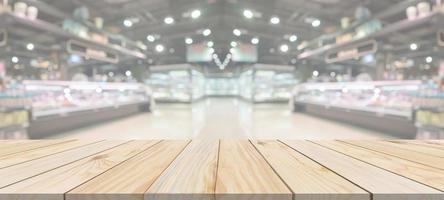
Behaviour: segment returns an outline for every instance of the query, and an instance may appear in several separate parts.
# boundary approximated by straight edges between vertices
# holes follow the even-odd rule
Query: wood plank
[[[216,186],[216,199],[221,200],[266,200],[264,199],[271,200],[288,200],[292,199],[292,193],[259,153],[256,150],[248,140],[222,140],[220,144],[220,148],[218,170]]]
[[[444,170],[442,170],[427,166],[385,154],[373,151],[360,147],[338,141],[313,141],[316,143],[344,154],[360,160],[403,176],[419,182],[432,187],[441,191],[444,191]]]
[[[444,169],[444,158],[442,158],[406,149],[399,148],[387,145],[373,141],[368,141],[355,140],[351,141],[344,141],[344,142],[362,147],[375,151],[382,153],[388,154],[394,156],[407,160],[414,162],[420,163],[429,166],[434,167],[440,169]]]
[[[13,154],[35,149],[44,147],[56,144],[68,142],[72,141],[74,140],[40,140],[36,141],[31,141],[22,143],[22,142],[19,143],[15,145],[12,145],[6,148],[1,148],[0,151],[0,157]]]
[[[438,157],[444,158],[444,149],[437,148],[425,146],[423,145],[416,145],[407,141],[395,140],[389,140],[385,141],[374,141],[374,142],[388,146],[391,146],[402,149],[413,151]]]
[[[331,171],[290,148],[284,144],[276,141],[263,141],[252,141],[253,144],[265,158],[290,188],[294,194],[294,198],[300,200],[323,200],[327,199],[344,200],[370,200],[370,194],[362,189]]]
[[[214,193],[215,189],[217,168],[219,144],[219,140],[193,140],[177,158],[171,164],[153,184],[148,190],[145,195],[145,199],[156,200],[169,200],[173,199],[178,200],[185,200],[189,199],[198,200],[209,200],[214,199]]]
[[[105,151],[82,159],[72,163],[20,182],[0,190],[0,199],[5,200],[14,200],[18,199],[23,200],[64,200],[64,194],[87,181],[99,175],[115,166],[149,148],[160,141],[140,141],[132,141]]]
[[[372,193],[373,200],[402,200],[407,199],[411,200],[440,199],[444,198],[443,193],[437,190],[387,171],[371,165],[337,152],[308,141],[283,141],[288,145],[299,152],[309,157],[317,162]]]
[[[388,140],[391,141],[397,141],[406,142],[410,144],[424,146],[436,148],[444,150],[444,143],[440,143],[439,141],[435,140]]]
[[[26,179],[46,172],[81,159],[117,146],[128,141],[103,141],[94,144],[85,146],[42,158],[28,162],[1,169],[0,170],[0,188],[2,188]]]
[[[95,140],[82,141],[75,140],[67,142],[63,143],[60,143],[48,146],[27,151],[22,152],[1,157],[0,160],[0,169],[14,165],[33,160],[58,153],[68,150],[76,148],[90,144],[100,142]]]
[[[144,198],[144,194],[148,189],[160,175],[183,150],[190,141],[163,141],[158,144],[104,173],[69,192],[65,196],[66,200],[140,200]]]

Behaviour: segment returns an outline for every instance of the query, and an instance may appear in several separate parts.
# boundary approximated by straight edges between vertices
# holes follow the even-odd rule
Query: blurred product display
[[[197,119],[201,124],[208,118],[225,119],[234,129],[226,130],[217,122],[201,125],[192,121],[193,137],[199,135],[199,131],[215,131],[251,133],[259,130],[256,125],[265,123],[258,119],[265,116],[270,117],[270,132],[300,133],[317,126],[327,119],[339,127],[350,126],[364,136],[369,131],[380,132],[383,136],[410,139],[443,139],[444,80],[444,3],[440,0],[341,1],[323,0],[292,1],[284,0],[267,1],[205,0],[188,1],[118,0],[77,1],[31,0],[0,0],[0,139],[43,138],[52,137],[102,123],[139,113],[147,123],[141,124],[142,128],[165,127],[158,119],[188,116],[187,122]],[[275,120],[274,115],[285,115],[289,120]],[[207,102],[208,99],[218,99],[219,107]],[[300,129],[282,131],[282,127],[296,127],[300,124]],[[209,112],[193,118],[193,113],[203,110]],[[319,120],[319,124],[303,121],[312,118]],[[230,100],[235,100],[232,110],[226,106]],[[188,130],[184,123],[172,123]],[[191,113],[177,114],[185,109]],[[144,113],[151,110],[159,102],[152,113]],[[252,105],[247,108],[239,108],[243,105]],[[280,112],[283,106],[287,112]]]

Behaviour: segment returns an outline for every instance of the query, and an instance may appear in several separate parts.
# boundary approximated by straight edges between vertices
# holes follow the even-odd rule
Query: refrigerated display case
[[[424,84],[420,92],[414,96],[415,108],[415,124],[418,129],[417,135],[417,139],[444,139],[444,91],[437,84],[430,83]]]
[[[77,82],[59,81],[23,81],[26,93],[31,96],[31,106],[30,125],[28,129],[30,138],[40,138],[55,133],[64,131],[99,122],[140,112],[149,111],[151,103],[151,96],[150,91],[145,85],[134,83]]]
[[[29,114],[30,98],[26,94],[22,85],[18,84],[8,84],[5,89],[0,90],[0,139],[28,139],[27,128],[29,125]]]
[[[239,79],[237,78],[214,77],[213,77],[206,79],[206,84],[205,95],[208,96],[238,96],[239,94]]]
[[[239,84],[242,89],[240,92],[241,97],[242,97],[253,102],[277,102],[288,101],[291,96],[291,91],[298,81],[297,80],[294,73],[294,67],[290,66],[268,65],[260,64],[256,64],[249,69],[243,72],[240,76],[239,80]]]
[[[205,80],[203,73],[202,73],[194,67],[188,64],[180,64],[176,65],[154,66],[149,69],[151,73],[150,77],[146,82],[153,90],[153,96],[157,102],[191,102],[199,99],[204,96]]]
[[[420,91],[422,85],[421,81],[382,81],[380,82],[353,82],[331,83],[308,83],[299,85],[294,89],[291,104],[295,111],[302,111],[325,117],[331,118],[348,122],[358,125],[394,134],[402,138],[415,138],[416,132],[416,128],[414,124],[414,95]]]

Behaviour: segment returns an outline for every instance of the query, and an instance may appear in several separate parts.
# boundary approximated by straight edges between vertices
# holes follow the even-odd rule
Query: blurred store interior
[[[161,0],[0,0],[0,139],[190,139],[194,138],[239,139],[444,139],[444,2],[437,0]]]

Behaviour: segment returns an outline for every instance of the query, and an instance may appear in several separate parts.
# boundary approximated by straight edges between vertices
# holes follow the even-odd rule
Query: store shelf
[[[430,27],[436,26],[436,24],[441,23],[444,19],[444,12],[434,12],[424,17],[419,17],[415,19],[411,20],[406,19],[386,26],[382,29],[365,37],[360,38],[356,38],[346,42],[336,44],[326,45],[317,49],[311,50],[306,51],[298,55],[298,59],[306,59],[320,55],[322,55],[327,52],[337,50],[351,46],[361,42],[368,41],[374,39],[381,39],[394,33],[413,29],[420,26],[425,25],[430,25]]]
[[[0,160],[0,166],[6,166],[0,173],[2,178],[0,200],[12,200],[24,196],[34,199],[51,199],[62,196],[68,199],[211,199],[239,200],[244,199],[276,199],[280,200],[303,199],[329,199],[333,200],[348,199],[404,199],[419,196],[419,199],[444,199],[444,194],[439,190],[444,190],[444,174],[440,171],[443,167],[443,152],[436,148],[430,148],[428,141],[311,141],[294,140],[290,141],[207,140],[121,141],[112,140],[98,141],[74,140],[70,141],[34,141],[8,151],[12,155]],[[0,141],[0,148],[8,150],[10,143]],[[38,149],[28,149],[32,145]],[[436,146],[444,144],[438,141]],[[60,184],[50,184],[56,182]]]
[[[0,23],[0,28],[19,25],[35,31],[42,32],[53,35],[57,38],[65,40],[73,40],[81,42],[88,46],[92,48],[118,53],[121,55],[129,56],[140,59],[147,59],[146,55],[140,52],[131,50],[115,45],[110,45],[101,43],[88,39],[77,36],[68,32],[64,30],[60,27],[56,25],[38,19],[32,20],[27,18],[19,17],[14,14],[10,12],[0,12],[0,18],[2,19]]]

